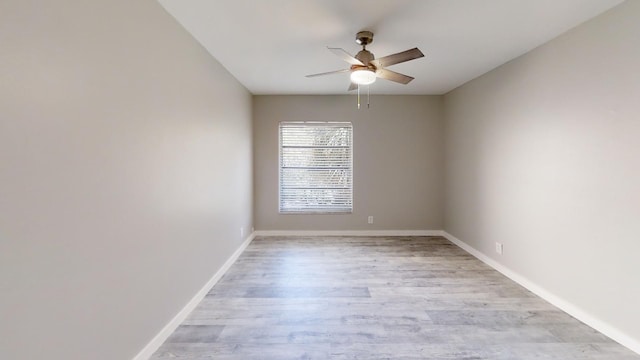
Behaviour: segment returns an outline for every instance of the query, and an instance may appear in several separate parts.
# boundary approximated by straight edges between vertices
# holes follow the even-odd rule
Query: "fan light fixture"
[[[360,70],[356,70],[351,73],[350,77],[352,82],[359,85],[368,85],[374,83],[376,79],[376,74],[374,71],[367,69],[362,69]]]

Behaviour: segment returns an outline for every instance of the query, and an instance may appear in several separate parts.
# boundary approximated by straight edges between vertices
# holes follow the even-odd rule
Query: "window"
[[[352,124],[345,122],[280,122],[280,172],[279,209],[281,213],[352,213]]]

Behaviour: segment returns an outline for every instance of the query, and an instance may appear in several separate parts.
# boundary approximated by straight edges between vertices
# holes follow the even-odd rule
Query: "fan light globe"
[[[356,70],[351,73],[350,77],[352,82],[357,84],[360,85],[368,85],[373,83],[376,79],[376,75],[374,71],[366,69],[367,70]]]

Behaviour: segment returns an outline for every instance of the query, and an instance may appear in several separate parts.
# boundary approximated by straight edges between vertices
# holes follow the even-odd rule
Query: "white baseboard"
[[[334,231],[320,230],[259,230],[255,232],[256,236],[442,236],[443,230],[338,230]]]
[[[238,258],[255,237],[255,233],[251,233],[243,242],[239,247],[229,258],[223,265],[212,277],[195,295],[174,317],[132,360],[148,360],[152,355],[166,340],[198,305],[206,295],[228,270]]]
[[[521,275],[502,265],[471,246],[443,230],[440,235],[447,239],[483,262],[524,287],[555,306],[572,316],[633,351],[640,354],[640,342],[619,330],[605,321],[603,321],[583,310],[577,306],[552,293]]]

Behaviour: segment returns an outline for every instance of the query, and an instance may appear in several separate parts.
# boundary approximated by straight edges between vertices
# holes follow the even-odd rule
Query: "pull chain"
[[[357,108],[358,110],[361,109],[361,103],[360,88],[360,84],[358,84],[357,87]],[[369,110],[370,106],[370,88],[367,84],[367,107]]]

